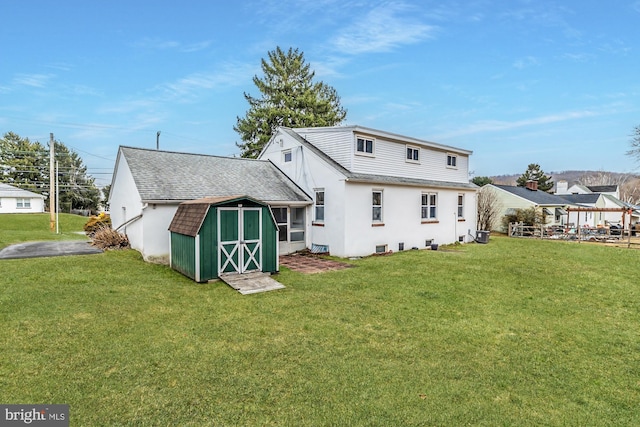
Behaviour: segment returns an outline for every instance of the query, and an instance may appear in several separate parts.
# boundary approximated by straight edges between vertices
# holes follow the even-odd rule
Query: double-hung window
[[[325,193],[324,189],[316,189],[315,192],[315,221],[319,223],[324,223],[325,215]]]
[[[457,215],[459,219],[465,218],[464,217],[464,194],[458,194],[457,211]]]
[[[419,157],[420,151],[419,147],[411,146],[407,145],[406,148],[406,161],[409,162],[413,162],[415,163],[419,162]]]
[[[372,193],[372,223],[382,223],[383,219],[382,214],[383,192],[380,190],[374,190]]]
[[[31,200],[27,198],[18,198],[17,201],[17,208],[23,208],[28,209],[26,208],[31,208]]]
[[[437,193],[422,193],[421,198],[421,217],[423,221],[437,220]]]
[[[374,140],[369,138],[361,137],[356,137],[356,152],[360,154],[370,155],[374,155]]]

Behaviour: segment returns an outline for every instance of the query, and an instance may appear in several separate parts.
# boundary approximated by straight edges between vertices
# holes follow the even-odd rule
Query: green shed
[[[226,273],[240,273],[259,271],[273,273],[279,271],[278,254],[278,228],[270,208],[267,204],[246,196],[205,197],[204,198],[180,203],[169,227],[170,235],[170,265],[174,269],[198,282],[205,282]]]

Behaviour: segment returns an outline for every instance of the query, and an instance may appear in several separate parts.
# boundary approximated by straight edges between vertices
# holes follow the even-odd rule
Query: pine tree
[[[524,187],[528,181],[537,181],[539,190],[547,192],[553,188],[554,184],[551,180],[552,176],[547,176],[538,164],[529,164],[527,169],[516,181],[517,186]]]
[[[20,188],[45,195],[47,205],[49,199],[50,171],[49,149],[39,142],[33,142],[12,132],[7,132],[0,140],[0,182],[4,182]],[[54,141],[55,159],[58,164],[58,175],[57,179],[60,199],[59,203],[62,211],[69,211],[73,209],[96,209],[100,199],[100,193],[94,182],[94,178],[87,174],[87,169],[79,155],[74,151],[67,148],[62,142]]]
[[[305,63],[304,54],[297,49],[290,48],[286,53],[278,46],[274,51],[268,51],[268,60],[262,59],[260,64],[265,77],[254,76],[253,81],[262,95],[259,99],[244,92],[245,98],[249,104],[249,109],[243,118],[237,117],[237,123],[233,130],[239,133],[243,143],[237,145],[241,150],[241,157],[256,158],[279,126],[294,127],[332,126],[340,124],[346,118],[346,110],[341,106],[339,96],[334,88],[322,82],[313,82],[315,72],[310,70],[310,65]]]

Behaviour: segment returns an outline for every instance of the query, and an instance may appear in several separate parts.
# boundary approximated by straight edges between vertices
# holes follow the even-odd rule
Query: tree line
[[[32,141],[12,132],[6,132],[0,140],[0,182],[41,194],[46,197],[45,204],[49,204],[50,188],[50,155],[49,144],[45,145],[37,141]],[[73,150],[68,148],[60,141],[54,139],[54,159],[57,163],[59,202],[61,211],[69,212],[73,210],[97,210],[101,194],[95,183],[95,179],[89,175],[81,157]]]

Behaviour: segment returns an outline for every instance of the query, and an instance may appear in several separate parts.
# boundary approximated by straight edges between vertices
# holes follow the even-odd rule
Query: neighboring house
[[[640,213],[637,212],[635,207],[619,199],[619,185],[613,185],[587,186],[576,184],[569,187],[567,181],[558,181],[555,194],[576,205],[589,208],[602,209],[601,211],[584,211],[579,213],[580,217],[577,217],[578,212],[570,212],[568,223],[587,225],[592,227],[603,226],[609,224],[615,224],[628,226],[629,222],[636,223],[640,218]],[[631,216],[622,213],[621,209],[632,210]]]
[[[368,255],[372,253],[423,248],[436,244],[473,241],[476,231],[476,192],[478,187],[469,182],[469,158],[471,151],[359,126],[341,126],[312,128],[279,128],[260,154],[259,158],[271,161],[314,199],[307,245],[314,251],[325,251],[340,257]],[[279,209],[273,204],[274,214]]]
[[[484,187],[493,192],[496,197],[500,219],[506,215],[511,214],[518,209],[525,209],[534,208],[544,219],[546,225],[565,225],[567,221],[567,216],[566,207],[571,204],[562,197],[542,191],[537,189],[537,182],[528,182],[526,187],[489,184]],[[494,228],[498,231],[506,232],[500,220],[495,223]]]
[[[614,197],[618,199],[620,198],[618,185],[609,185],[587,186],[579,184],[575,184],[568,188],[568,182],[565,180],[560,180],[556,185],[556,189],[555,194],[558,195],[585,194],[591,194],[595,193],[602,194],[606,194]]]
[[[170,237],[169,226],[181,202],[207,197],[246,196],[287,210],[292,215],[281,223],[279,234],[291,241],[293,246],[305,247],[306,207],[311,204],[311,198],[269,161],[190,154],[120,146],[118,152],[109,197],[112,226],[127,235],[132,247],[141,252],[146,260],[168,261],[170,250]]]
[[[40,213],[44,212],[44,201],[45,197],[39,194],[16,187],[8,184],[0,183],[0,213]]]

